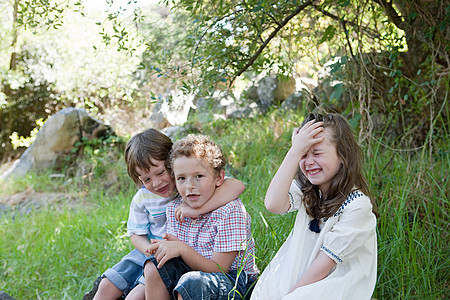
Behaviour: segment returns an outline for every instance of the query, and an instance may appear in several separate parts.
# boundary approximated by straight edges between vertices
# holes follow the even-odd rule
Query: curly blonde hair
[[[172,166],[175,159],[182,156],[189,157],[193,157],[205,159],[211,166],[217,174],[225,168],[226,162],[221,149],[209,136],[203,135],[199,135],[189,134],[189,135],[175,142],[169,155],[169,168],[172,169]]]

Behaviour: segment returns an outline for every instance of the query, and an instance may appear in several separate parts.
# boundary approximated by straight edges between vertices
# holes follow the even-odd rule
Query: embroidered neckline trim
[[[358,191],[357,191],[350,193],[342,205],[339,209],[334,215],[334,217],[336,217],[342,214],[345,207],[352,201],[360,197],[364,196],[364,194]]]

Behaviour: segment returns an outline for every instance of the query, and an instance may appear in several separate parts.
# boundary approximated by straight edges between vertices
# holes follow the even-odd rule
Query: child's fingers
[[[294,131],[293,136],[294,136],[301,133],[306,133],[306,134],[310,133],[316,129],[319,128],[323,127],[323,122],[315,122],[315,120],[311,120],[302,126],[302,127],[295,130]]]
[[[163,266],[167,261],[168,260],[168,256],[166,255],[165,255],[158,261],[158,265],[157,268],[159,268]]]
[[[149,246],[146,251],[149,255],[155,255],[156,251],[158,250],[159,244],[153,244]]]
[[[175,236],[171,234],[167,233],[163,235],[163,238],[168,241],[178,241],[179,239]]]
[[[180,217],[180,211],[178,207],[177,207],[175,211],[175,217],[176,221],[182,223]]]
[[[311,135],[314,137],[318,136],[316,135],[324,131],[324,127],[322,126],[314,128],[311,132]]]
[[[316,122],[312,124],[307,128],[312,131],[318,128],[323,128],[324,123],[322,122]]]
[[[317,123],[319,123],[319,122],[315,122],[314,118],[313,120],[311,120],[309,121],[299,128],[301,131],[301,129],[306,130],[312,127],[316,126]]]
[[[181,207],[177,207],[176,211],[175,212],[175,217],[176,219],[179,223],[183,223],[184,221],[184,216],[183,211],[179,208]]]

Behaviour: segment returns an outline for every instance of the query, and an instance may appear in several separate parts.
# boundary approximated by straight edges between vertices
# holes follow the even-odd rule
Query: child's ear
[[[225,175],[225,171],[223,170],[221,170],[217,176],[216,181],[216,187],[219,187],[224,181]]]

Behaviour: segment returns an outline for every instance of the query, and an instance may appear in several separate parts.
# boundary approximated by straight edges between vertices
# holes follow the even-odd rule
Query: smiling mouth
[[[167,185],[162,188],[157,190],[158,193],[163,194],[168,191],[169,187],[169,185]]]
[[[319,169],[310,169],[312,170],[307,170],[307,172],[308,174],[313,176],[314,175],[318,174],[321,170]]]

